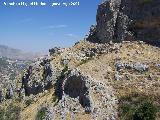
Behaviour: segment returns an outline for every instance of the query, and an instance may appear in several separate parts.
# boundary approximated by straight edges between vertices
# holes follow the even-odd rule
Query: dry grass
[[[158,48],[143,43],[133,42],[125,42],[127,43],[122,43],[120,50],[116,51],[112,51],[108,53],[103,54],[94,56],[93,58],[86,62],[77,66],[80,62],[81,60],[77,59],[74,55],[70,55],[71,59],[67,66],[70,68],[77,68],[81,70],[82,72],[88,76],[90,76],[96,80],[102,82],[108,86],[112,87],[115,94],[118,98],[120,98],[126,96],[130,94],[135,93],[143,94],[149,96],[153,96],[157,102],[158,102],[160,94],[160,68],[156,67],[155,68],[156,63],[160,63],[160,48]],[[125,63],[136,63],[138,62],[143,63],[149,66],[149,71],[147,72],[141,73],[135,72],[134,70],[130,70],[124,69],[119,73],[124,76],[128,75],[130,79],[128,80],[124,77],[123,79],[119,81],[115,81],[114,76],[116,71],[115,68],[115,61],[118,57],[119,58]],[[29,106],[23,109],[21,113],[21,120],[34,120],[37,113],[38,109],[42,104],[46,103],[50,105],[52,105],[53,99],[53,91],[52,91],[39,98]],[[94,47],[94,44],[90,44],[89,42],[81,41],[80,43],[71,48],[65,49],[59,54],[54,54],[56,55],[51,56],[52,61],[51,62],[60,72],[64,67],[61,63],[61,58],[62,60],[63,56],[68,55],[68,53],[77,53],[81,52],[85,49],[92,48]],[[80,114],[76,114],[76,120],[89,120],[91,119],[91,115],[82,113]],[[67,120],[71,120],[71,116],[69,112],[67,116]],[[59,120],[60,116],[57,114],[55,119]],[[94,98],[96,99],[96,95]]]
[[[27,107],[23,109],[23,111],[21,113],[21,120],[35,120],[35,118],[37,114],[39,107],[40,109],[42,105],[45,104],[50,104],[51,106],[52,102],[52,96],[53,98],[52,94],[53,94],[51,91],[45,94],[45,95],[38,98],[37,96],[37,100]]]

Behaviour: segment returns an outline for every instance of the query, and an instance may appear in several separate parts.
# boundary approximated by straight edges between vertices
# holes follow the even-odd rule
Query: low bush
[[[0,120],[19,120],[20,118],[20,114],[21,108],[18,106],[16,106],[12,104],[11,104],[7,106],[5,110],[5,108],[0,108]]]
[[[147,102],[149,101],[142,103],[140,106],[135,112],[133,116],[133,119],[136,120],[155,120],[156,116],[157,109],[156,108],[153,104],[152,102]]]
[[[152,100],[148,97],[144,95],[136,94],[135,93],[124,97],[120,99],[119,112],[120,110],[120,119],[123,120],[155,120],[156,118],[157,110],[158,106],[154,105]]]
[[[42,107],[38,112],[36,118],[36,120],[43,120],[44,119],[46,115],[47,109],[46,107]]]

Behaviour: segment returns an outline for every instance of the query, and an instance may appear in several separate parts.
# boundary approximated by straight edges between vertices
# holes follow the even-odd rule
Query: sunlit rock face
[[[32,94],[35,95],[39,93],[41,93],[45,90],[47,90],[51,88],[52,86],[53,88],[53,80],[55,79],[54,76],[53,66],[50,63],[49,59],[45,59],[41,61],[38,61],[28,68],[28,69],[22,79],[22,89],[23,87],[25,91],[25,95],[29,96],[30,95]]]
[[[124,40],[130,40],[130,41],[134,40],[138,40],[146,42],[152,44],[160,46],[160,1],[156,0],[108,0],[110,1],[105,1],[101,3],[98,7],[96,20],[97,24],[91,28],[90,33],[87,39],[88,41],[102,43],[106,43],[111,41],[120,42]]]
[[[87,88],[88,86],[86,82],[86,78],[83,76],[76,74],[78,75],[74,75],[69,77],[68,78],[64,86],[64,90],[65,94],[69,95],[71,98],[77,98],[78,96],[80,104],[84,107],[91,107],[91,103],[89,102],[91,102],[89,96],[89,91],[88,89],[90,88]]]
[[[88,114],[94,119],[102,118],[103,119],[109,119],[116,120],[117,118],[117,102],[116,98],[114,94],[114,89],[113,91],[112,87],[107,86],[103,83],[99,82],[99,81],[94,79],[90,76],[88,76],[83,73],[78,69],[72,69],[66,77],[62,80],[61,85],[57,86],[62,88],[58,90],[60,90],[62,96],[60,98],[57,106],[55,106],[54,110],[56,114],[59,113],[62,119],[66,118],[67,112],[72,113],[73,116],[76,116],[76,114],[82,113],[84,112]]]

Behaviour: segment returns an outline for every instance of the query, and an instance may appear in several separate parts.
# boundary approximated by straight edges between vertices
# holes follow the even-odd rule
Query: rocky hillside
[[[0,57],[0,100],[1,102],[5,99],[11,98],[13,95],[13,91],[16,89],[17,85],[16,86],[17,80],[17,76],[18,78],[19,74],[21,74],[24,69],[26,69],[31,62],[29,61],[17,60],[13,60],[8,58],[2,57]]]
[[[16,119],[25,120],[160,120],[160,56],[159,39],[154,39],[154,34],[156,38],[159,34],[158,23],[153,24],[147,20],[153,20],[154,17],[156,22],[160,16],[158,13],[150,14],[154,11],[159,11],[160,5],[158,1],[152,0],[137,0],[133,1],[129,0],[108,0],[110,1],[105,1],[98,7],[97,18],[97,25],[91,27],[90,34],[86,40],[82,40],[75,44],[73,47],[60,49],[61,48],[53,48],[49,50],[50,55],[45,57],[40,58],[29,66],[17,80],[17,90],[13,92],[13,97],[10,99],[1,101],[0,106],[1,113],[0,115],[0,119],[5,120],[18,120]],[[138,29],[134,25],[134,29],[128,29],[135,23],[136,25],[139,20],[143,20],[143,28]],[[155,25],[154,30],[150,24]],[[154,42],[157,46],[151,46]],[[152,36],[145,36],[150,34]],[[9,117],[8,114],[12,114]],[[147,14],[149,18],[147,19]]]
[[[158,0],[110,0],[106,0],[104,3],[98,6],[97,15],[96,20],[97,18],[97,23],[96,25],[91,27],[90,33],[88,38],[87,38],[89,41],[101,43],[105,43],[111,41],[120,42],[126,40],[132,41],[135,40],[145,41],[146,42],[155,45],[160,46],[160,17],[160,9],[159,4],[160,6],[160,1]]]
[[[154,109],[159,110],[160,105],[159,101],[160,95],[160,56],[159,58],[160,48],[148,45],[143,42],[129,42],[102,44],[92,43],[85,41],[81,41],[71,48],[60,49],[52,53],[50,57],[40,59],[31,65],[25,73],[21,80],[19,88],[19,96],[20,100],[12,98],[12,102],[21,107],[21,111],[19,114],[18,118],[22,120],[36,120],[34,119],[42,120],[42,118],[48,120],[74,119],[78,120],[105,119],[113,120],[122,119],[132,119],[133,116],[137,115],[138,106],[147,107],[142,104],[149,106],[150,113],[147,113],[158,120],[159,120],[160,111],[154,112]],[[129,114],[126,110],[130,110]]]

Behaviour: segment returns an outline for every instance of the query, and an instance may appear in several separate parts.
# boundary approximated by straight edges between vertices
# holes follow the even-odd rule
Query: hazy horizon
[[[70,47],[76,42],[84,38],[87,33],[88,33],[89,29],[92,24],[95,24],[96,18],[95,19],[96,14],[97,6],[100,2],[100,0],[93,1],[89,0],[84,1],[80,0],[79,0],[80,4],[79,6],[69,7],[53,7],[55,8],[49,7],[12,7],[0,6],[0,17],[1,15],[0,24],[0,28],[1,26],[0,33],[0,43],[1,45],[5,45],[13,48],[22,50],[26,52],[34,52],[47,53],[49,48],[56,47],[54,46],[63,47]],[[66,0],[66,2],[72,1],[74,0]],[[41,0],[37,0],[38,3]],[[1,5],[3,1],[0,1]],[[26,1],[28,0],[24,0],[24,2]],[[46,2],[50,0],[45,1]],[[54,2],[56,1],[51,1]]]

